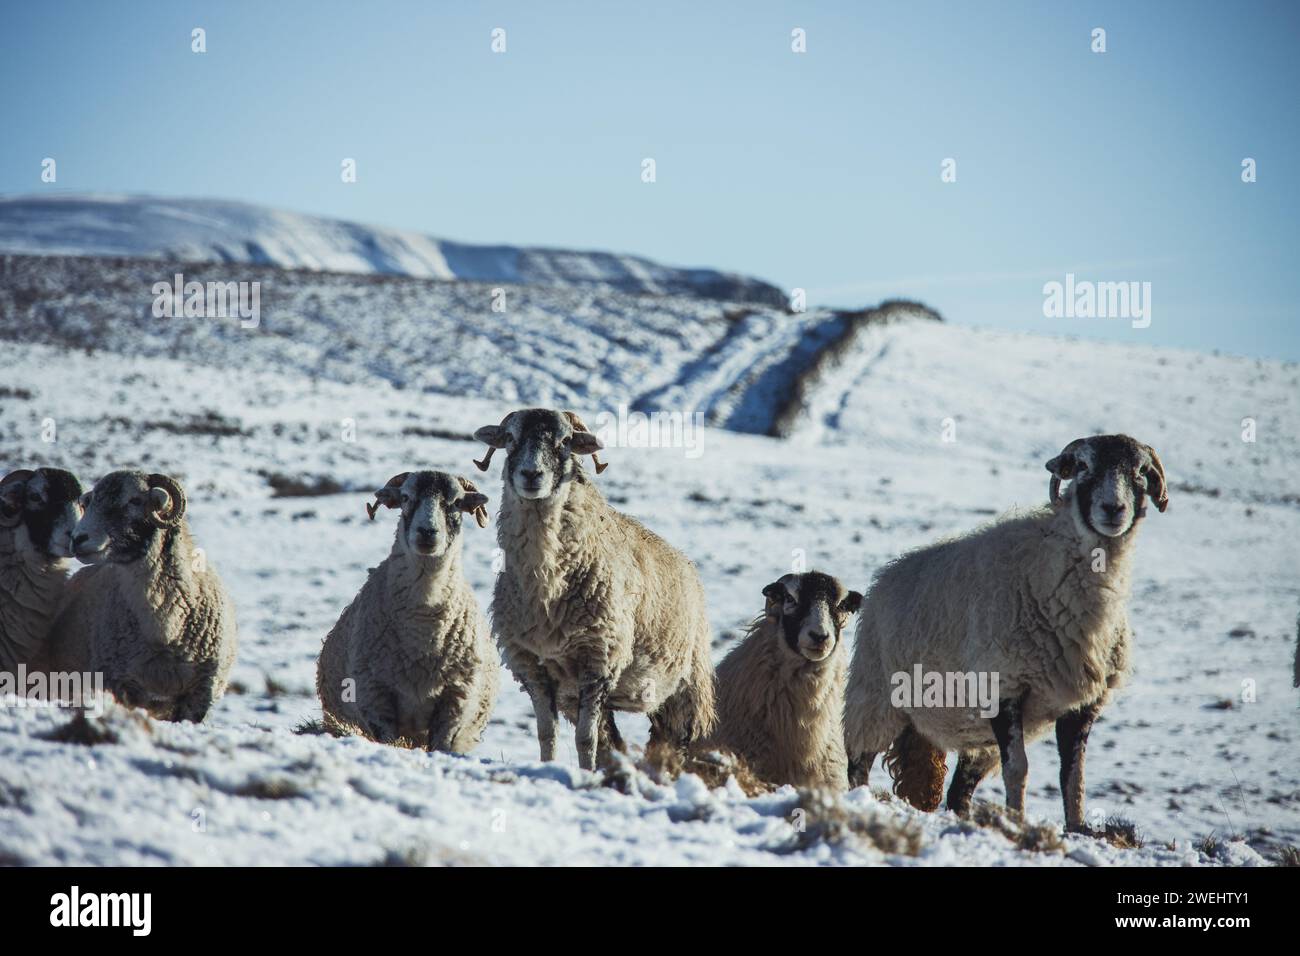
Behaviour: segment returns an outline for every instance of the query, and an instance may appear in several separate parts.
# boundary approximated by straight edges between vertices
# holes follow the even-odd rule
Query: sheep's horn
[[[474,509],[473,514],[476,522],[480,528],[486,528],[489,522],[489,516],[485,506],[481,505]],[[472,482],[465,478],[457,476],[457,479],[464,492],[479,494],[479,490]]]
[[[374,503],[366,502],[365,506],[369,519],[374,520],[380,504],[390,508],[396,508],[396,503],[381,499],[381,495],[388,489],[400,487],[406,480],[410,473],[406,472],[394,476],[379,490],[374,493],[376,499]]]
[[[571,411],[565,411],[564,414],[575,431],[581,431],[590,433],[590,430],[576,413]],[[597,475],[602,474],[604,470],[608,467],[608,463],[601,463],[596,452],[592,452],[591,456]]]
[[[1155,489],[1148,492],[1158,510],[1162,513],[1166,511],[1169,501],[1166,478],[1162,463],[1154,448],[1148,445],[1143,445],[1152,463],[1148,471],[1151,477],[1155,479]]]
[[[20,469],[12,472],[0,480],[0,489],[7,485],[25,482],[34,476],[34,471],[26,469]],[[22,518],[22,508],[20,504],[12,516],[7,516],[0,509],[0,527],[13,527],[20,523]]]
[[[187,503],[185,495],[181,487],[174,479],[167,475],[155,473],[148,476],[147,483],[150,488],[158,487],[166,491],[170,498],[170,509],[158,509],[150,514],[150,518],[157,526],[165,528],[179,526],[184,515]]]

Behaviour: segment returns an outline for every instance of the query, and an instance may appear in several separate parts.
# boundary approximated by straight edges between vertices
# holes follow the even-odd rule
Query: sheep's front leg
[[[1091,704],[1061,716],[1056,722],[1056,731],[1060,768],[1060,783],[1063,799],[1067,831],[1082,831],[1086,829],[1084,821],[1085,797],[1084,767],[1086,746],[1090,730],[1100,710],[1098,704]]]
[[[851,789],[868,785],[871,768],[876,758],[877,754],[873,752],[866,752],[848,760],[848,784]]]
[[[612,681],[604,672],[593,667],[584,667],[579,676],[578,715],[575,740],[580,768],[594,771],[597,763],[597,753],[600,740],[600,727]]]
[[[555,760],[558,715],[556,682],[551,678],[539,661],[528,673],[522,682],[533,706],[535,716],[541,761],[551,761]]]
[[[998,714],[990,720],[999,750],[1006,793],[1007,808],[1015,815],[1023,815],[1028,768],[1024,742],[1022,719],[1025,697],[1001,700]]]

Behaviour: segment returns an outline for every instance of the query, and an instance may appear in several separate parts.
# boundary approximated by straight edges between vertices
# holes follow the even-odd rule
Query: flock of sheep
[[[1022,813],[1027,775],[1025,743],[1055,724],[1067,828],[1084,828],[1084,753],[1091,724],[1127,669],[1130,634],[1126,616],[1134,535],[1148,499],[1163,513],[1169,502],[1163,468],[1154,449],[1120,434],[1074,440],[1045,465],[1051,474],[1049,504],[902,556],[879,572],[865,596],[823,572],[790,573],[763,588],[763,608],[714,672],[704,590],[694,564],[640,523],[610,506],[581,462],[604,447],[574,413],[524,408],[474,433],[489,449],[477,466],[485,472],[496,449],[506,453],[496,538],[504,556],[491,603],[491,630],[462,571],[460,534],[467,515],[486,527],[488,498],[470,480],[434,470],[397,474],[375,493],[370,518],[382,508],[399,512],[393,546],[327,635],[318,662],[317,689],[328,726],[375,740],[463,753],[477,745],[494,705],[501,659],[533,701],[541,759],[555,759],[559,714],[573,724],[579,765],[594,770],[624,748],[615,713],[646,713],[652,747],[729,752],[768,784],[841,789],[864,784],[874,759],[882,754],[898,793],[927,810],[940,804],[948,751],[960,754],[946,804],[964,813],[980,780],[1000,763],[1010,810]],[[0,671],[102,673],[105,687],[119,700],[163,719],[201,721],[225,690],[237,643],[234,610],[215,572],[189,537],[184,491],[168,476],[121,470],[101,478],[88,494],[66,470],[41,468],[13,472],[0,481]],[[895,677],[920,665],[930,672],[997,674],[999,697],[993,717],[971,702],[898,706],[891,696]],[[851,663],[841,640],[850,616],[857,614],[856,644]],[[88,565],[69,578],[68,557]]]

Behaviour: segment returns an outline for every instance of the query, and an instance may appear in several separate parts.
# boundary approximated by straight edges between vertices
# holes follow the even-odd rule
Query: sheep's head
[[[81,517],[80,499],[84,491],[77,478],[66,470],[53,468],[14,471],[0,480],[0,528],[20,529],[26,535],[27,547],[46,557],[59,558],[71,556],[72,531]]]
[[[581,470],[577,456],[592,455],[598,475],[606,468],[595,455],[604,446],[575,413],[545,409],[524,409],[508,414],[500,424],[481,427],[475,433],[475,438],[489,446],[488,454],[475,464],[485,472],[495,449],[502,448],[507,450],[504,478],[506,485],[520,498],[530,500],[546,499]]]
[[[73,553],[82,563],[95,564],[106,562],[127,563],[142,557],[152,544],[166,532],[182,525],[186,508],[185,494],[178,483],[167,475],[128,471],[116,471],[102,477],[82,499],[83,514],[73,532]]]
[[[863,599],[862,593],[848,589],[836,578],[820,572],[813,571],[800,574],[788,574],[763,588],[766,616],[777,622],[784,643],[790,652],[815,663],[829,659],[840,645],[842,632],[849,616],[859,610]]]
[[[1131,530],[1146,513],[1145,505],[1148,497],[1161,513],[1168,507],[1168,490],[1162,463],[1154,449],[1126,435],[1097,435],[1072,442],[1045,464],[1052,477],[1049,484],[1049,496],[1053,504],[1061,500],[1060,482],[1070,480],[1067,505],[1073,508],[1076,521],[1094,533],[1106,537],[1119,537]]]
[[[401,511],[398,539],[405,553],[431,557],[443,556],[459,537],[463,514],[473,514],[480,528],[488,524],[486,506],[488,499],[467,479],[436,471],[416,471],[396,475],[374,493],[375,503],[365,506],[372,521],[380,506]]]

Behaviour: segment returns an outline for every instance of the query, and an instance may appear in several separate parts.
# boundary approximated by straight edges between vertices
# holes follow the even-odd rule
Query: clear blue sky
[[[919,297],[957,322],[1300,359],[1298,294],[1300,3],[816,3],[706,2],[600,3],[60,2],[0,6],[0,192],[105,191],[230,198],[469,240],[634,251],[672,264],[717,266],[808,289],[811,303],[861,305],[891,296]],[[1152,282],[1152,324],[1140,331],[1122,319],[1045,319],[1041,286],[1069,271],[1086,280]],[[58,159],[58,185],[40,183],[40,160]],[[339,182],[343,157],[358,160],[359,183]],[[190,53],[190,30],[206,28],[208,53]],[[790,30],[806,29],[808,53],[791,53]],[[1241,183],[1242,158],[1258,161],[1258,183]],[[1093,27],[1107,29],[1107,53],[1089,50]],[[640,182],[642,158],[657,160],[657,183]],[[493,27],[507,30],[507,53],[489,50]],[[957,160],[957,183],[940,182],[940,163]]]

